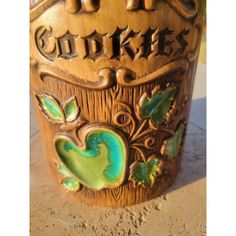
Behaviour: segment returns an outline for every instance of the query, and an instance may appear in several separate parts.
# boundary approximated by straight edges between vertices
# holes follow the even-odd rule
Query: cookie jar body
[[[48,161],[60,189],[79,202],[91,205],[121,207],[140,203],[158,196],[172,184],[176,177],[180,165],[188,119],[201,35],[201,27],[198,1],[166,0],[139,0],[95,0],[82,1],[76,0],[48,0],[32,4],[30,12],[30,56],[31,92],[38,118],[42,140]]]

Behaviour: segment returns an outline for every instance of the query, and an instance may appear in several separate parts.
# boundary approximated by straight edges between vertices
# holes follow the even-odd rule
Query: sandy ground
[[[31,163],[30,167],[31,179],[30,185],[31,193],[30,231],[32,236],[96,236],[116,235],[169,236],[199,236],[206,235],[206,122],[205,115],[206,117],[205,64],[199,63],[198,68],[194,91],[190,122],[187,133],[184,156],[181,169],[173,186],[164,194],[158,198],[136,206],[120,209],[98,208],[80,205],[69,202],[65,197],[58,193],[45,159],[43,153],[37,125],[35,120],[33,108],[31,110]]]

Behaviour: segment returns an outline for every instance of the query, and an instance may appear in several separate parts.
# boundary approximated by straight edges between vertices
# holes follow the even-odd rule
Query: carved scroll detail
[[[162,76],[172,73],[179,70],[184,72],[185,71],[188,69],[188,61],[185,59],[178,59],[178,60],[171,62],[165,65],[159,69],[149,74],[138,79],[137,80],[134,76],[134,72],[131,71],[125,68],[118,69],[116,75],[117,79],[117,83],[122,86],[126,87],[130,87],[139,85],[143,84],[148,83],[157,79]]]
[[[197,31],[197,39],[195,48],[192,51],[188,52],[187,58],[188,56],[189,61],[191,61],[195,60],[197,56],[200,49],[201,40],[202,30],[202,26],[200,22],[196,22],[198,23],[195,23],[194,27]]]
[[[117,84],[123,87],[134,87],[143,84],[149,83],[156,80],[160,77],[170,74],[176,71],[180,71],[185,72],[188,68],[188,61],[185,59],[179,59],[167,64],[153,72],[143,77],[137,78],[134,72],[126,68],[120,68],[116,70],[112,68],[103,68],[98,71],[98,80],[94,82],[85,80],[72,75],[58,69],[58,68],[42,64],[39,67],[39,74],[42,81],[49,79],[56,79],[80,86],[84,88],[95,89],[103,89],[111,87]]]
[[[180,15],[187,19],[191,19],[191,18],[195,17],[198,11],[198,7],[199,7],[198,1],[194,0],[165,0],[168,4],[174,8]],[[149,11],[151,10],[155,10],[158,6],[158,2],[161,0],[126,0],[126,9],[130,11],[145,10]]]
[[[71,84],[77,85],[83,87],[83,88],[98,89],[103,89],[111,87],[114,83],[112,73],[110,75],[110,71],[105,68],[100,70],[98,73],[98,76],[99,80],[94,82],[85,80],[77,77],[73,75],[67,73],[55,67],[41,64],[39,68],[39,72],[40,78],[43,81],[47,79],[55,79],[67,82]]]
[[[186,19],[190,19],[194,18],[197,14],[199,9],[199,4],[197,0],[166,0],[168,4],[174,8],[180,15]]]
[[[68,12],[72,14],[79,12],[82,13],[91,13],[97,11],[99,7],[99,0],[65,0],[65,7]],[[33,21],[41,15],[44,11],[50,7],[55,3],[59,1],[60,0],[41,0],[35,1],[35,3],[31,0],[30,20],[31,22]]]

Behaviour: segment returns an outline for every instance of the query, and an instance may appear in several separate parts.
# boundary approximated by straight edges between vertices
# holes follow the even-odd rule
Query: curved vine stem
[[[131,145],[131,147],[137,151],[140,155],[143,161],[146,162],[146,158],[142,150],[138,147],[134,145]]]
[[[130,138],[133,137],[134,131],[135,133],[136,125],[135,121],[132,117],[131,121],[132,125],[131,135],[130,133]]]
[[[138,143],[134,143],[136,144],[132,144],[132,146],[139,147],[141,147],[146,148],[144,144]]]
[[[132,145],[136,147],[146,148],[144,149],[149,149],[149,150],[159,146],[160,145],[152,146],[148,146],[141,143],[136,143],[134,144]]]
[[[133,138],[132,141],[135,141],[140,138],[146,135],[157,131],[155,130],[149,129],[145,131],[137,135],[135,135],[137,136]]]
[[[87,121],[81,119],[81,117],[78,117],[75,121],[67,123],[64,123],[60,125],[60,129],[67,132],[70,131],[74,131],[72,130],[77,129],[81,127],[88,122],[85,122]]]
[[[131,141],[133,141],[137,139],[137,135],[138,137],[140,133],[148,121],[149,120],[145,119],[140,126],[131,139]]]
[[[141,138],[146,135],[150,134],[154,132],[160,131],[164,131],[164,132],[168,133],[173,136],[175,135],[175,132],[170,129],[164,127],[160,127],[154,130],[150,129],[146,130],[140,134],[136,136],[136,137],[132,139],[133,142],[139,139],[140,138]]]
[[[123,127],[127,126],[131,124],[132,127],[130,133],[129,139],[131,139],[133,134],[134,133],[136,128],[136,124],[134,119],[131,114],[124,111],[120,111],[118,112],[114,115],[113,120],[114,125],[118,126],[119,127]],[[124,123],[119,122],[119,117],[122,115],[126,115],[128,117],[128,121]]]
[[[159,127],[158,126],[157,131],[163,131],[168,133],[172,135],[173,136],[175,136],[175,132],[173,130],[163,127]]]
[[[80,128],[87,124],[87,121],[86,120],[82,120],[82,122],[76,127],[72,130],[71,129],[71,134],[77,144],[81,144],[81,141],[78,137],[77,133]]]
[[[168,124],[170,125],[174,123],[174,122],[178,123],[181,119],[179,115],[178,116],[173,118],[171,122]]]

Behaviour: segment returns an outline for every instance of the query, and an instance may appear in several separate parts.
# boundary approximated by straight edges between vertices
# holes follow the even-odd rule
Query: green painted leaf
[[[60,173],[65,176],[70,176],[70,174],[69,170],[65,167],[61,165],[58,165],[57,168]]]
[[[184,125],[181,125],[178,129],[176,133],[176,135],[169,139],[164,142],[164,154],[168,155],[169,157],[174,158],[179,155],[180,149],[181,149],[181,145],[183,138],[183,136],[185,129]]]
[[[166,116],[168,111],[169,111],[171,103],[173,99],[176,92],[176,88],[167,88],[167,89],[163,91],[159,91],[155,92],[151,98],[146,97],[141,103],[140,106],[140,114],[142,118],[150,118],[154,126],[157,126],[165,121]]]
[[[76,98],[77,97],[72,97],[66,104],[64,108],[65,113],[66,117],[66,120],[69,121],[74,121],[77,117],[79,113],[79,109],[78,104]]]
[[[64,121],[64,115],[62,110],[59,104],[56,99],[55,100],[52,96],[46,95],[39,95],[41,96],[37,96],[38,101],[42,111],[47,117],[58,122],[59,123],[63,123]]]
[[[156,174],[160,172],[159,163],[159,161],[153,157],[151,157],[146,163],[144,162],[134,162],[130,167],[130,180],[133,180],[136,185],[142,185],[146,187],[150,187],[154,184],[155,180]]]
[[[79,190],[80,186],[80,184],[76,179],[72,178],[67,178],[63,180],[63,184],[66,189],[70,191],[75,191]]]

